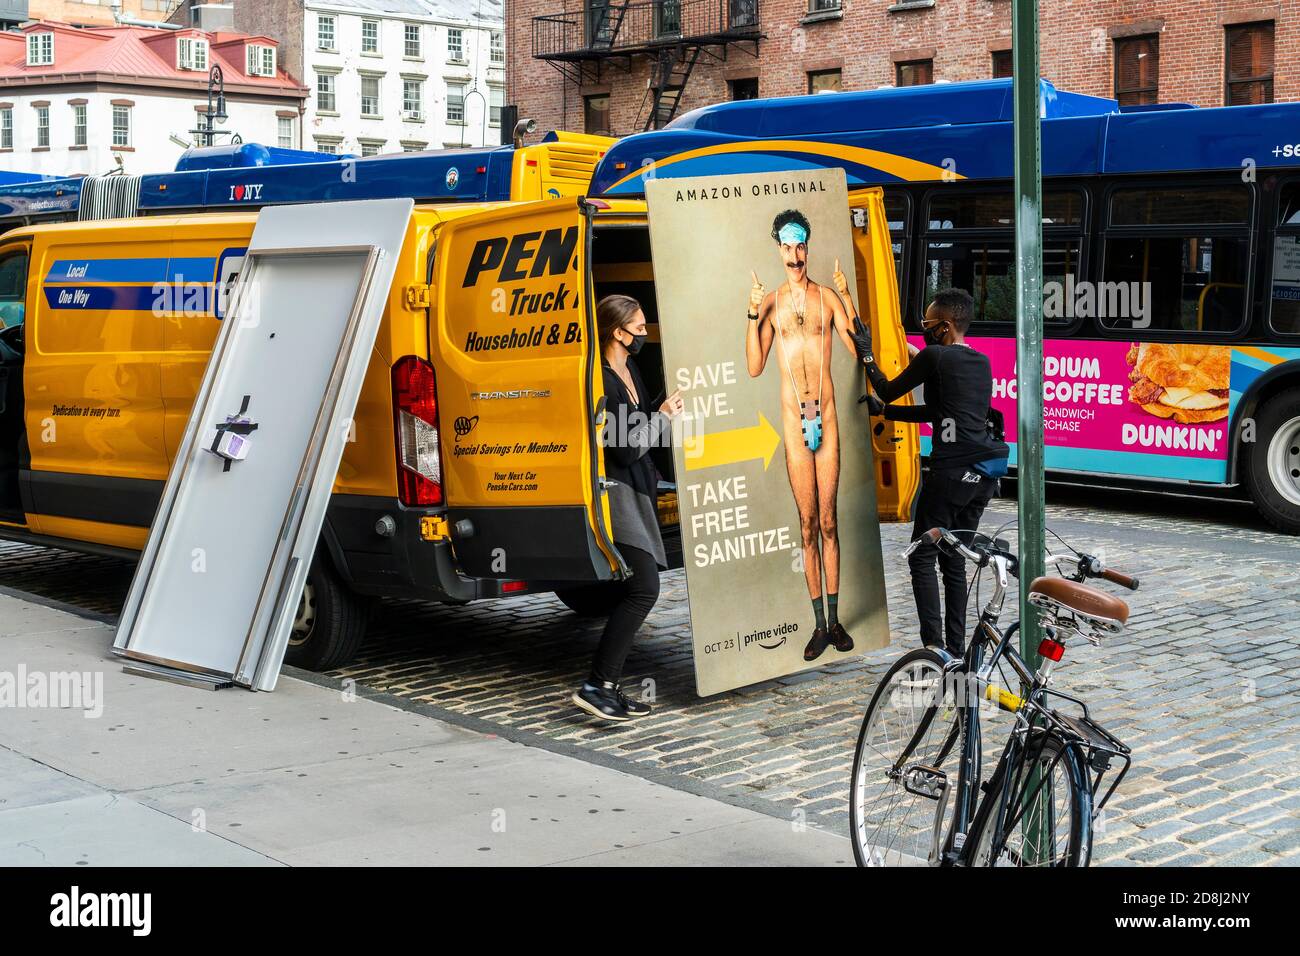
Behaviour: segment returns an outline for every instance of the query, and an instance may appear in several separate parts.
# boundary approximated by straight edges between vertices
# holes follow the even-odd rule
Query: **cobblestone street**
[[[1259,864],[1300,862],[1300,711],[1296,680],[1300,667],[1300,540],[1271,533],[1244,503],[1107,491],[1052,488],[1047,523],[1066,540],[1141,578],[1128,632],[1100,647],[1071,644],[1055,685],[1088,701],[1097,720],[1133,748],[1134,765],[1099,826],[1094,864]],[[380,605],[358,662],[323,679],[353,679],[364,688],[519,739],[835,831],[846,832],[849,773],[859,723],[876,682],[892,660],[915,644],[913,605],[901,552],[910,528],[884,527],[892,647],[815,671],[702,700],[695,696],[684,574],[665,575],[663,595],[627,664],[626,683],[652,682],[657,705],[652,717],[619,727],[596,726],[568,704],[568,695],[587,670],[600,623],[578,618],[547,594],[456,608],[390,602]],[[115,560],[0,543],[0,586],[112,617],[130,581],[131,566]],[[985,520],[986,532],[1014,516],[1014,501],[994,501]]]

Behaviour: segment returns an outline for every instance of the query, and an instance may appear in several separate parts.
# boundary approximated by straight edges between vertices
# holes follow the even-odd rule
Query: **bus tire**
[[[602,582],[602,583],[558,590],[554,592],[556,596],[565,606],[576,614],[583,617],[607,617],[619,603],[623,593],[622,582]]]
[[[353,659],[365,635],[372,600],[351,591],[333,567],[329,557],[322,554],[313,562],[296,615],[285,658],[287,664],[313,671],[326,671],[345,665]]]
[[[1289,388],[1271,397],[1261,407],[1256,419],[1256,441],[1249,444],[1244,478],[1248,492],[1260,512],[1273,526],[1288,534],[1300,534],[1300,388]]]

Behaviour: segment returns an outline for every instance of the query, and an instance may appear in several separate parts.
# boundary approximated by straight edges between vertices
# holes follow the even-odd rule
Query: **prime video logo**
[[[151,931],[151,893],[82,893],[75,884],[68,893],[56,893],[51,898],[50,924],[54,927],[66,928],[87,927],[130,927],[134,936],[149,936]]]
[[[58,672],[28,671],[25,665],[20,664],[16,671],[0,671],[0,709],[80,709],[86,719],[100,718],[103,713],[103,672]]]

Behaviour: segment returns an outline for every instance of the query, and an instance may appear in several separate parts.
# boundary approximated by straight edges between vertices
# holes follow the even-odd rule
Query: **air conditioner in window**
[[[403,110],[403,120],[414,122],[419,122],[423,121],[423,112],[419,110]]]

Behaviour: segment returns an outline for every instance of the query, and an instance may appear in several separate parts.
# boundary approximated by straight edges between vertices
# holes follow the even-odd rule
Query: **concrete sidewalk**
[[[0,594],[0,680],[78,671],[102,681],[102,715],[71,708],[0,706],[0,865],[562,865],[833,865],[853,862],[845,838],[570,757],[508,741],[287,676],[271,695],[231,689],[213,693],[122,673],[120,660],[111,655],[112,627],[70,613]]]

